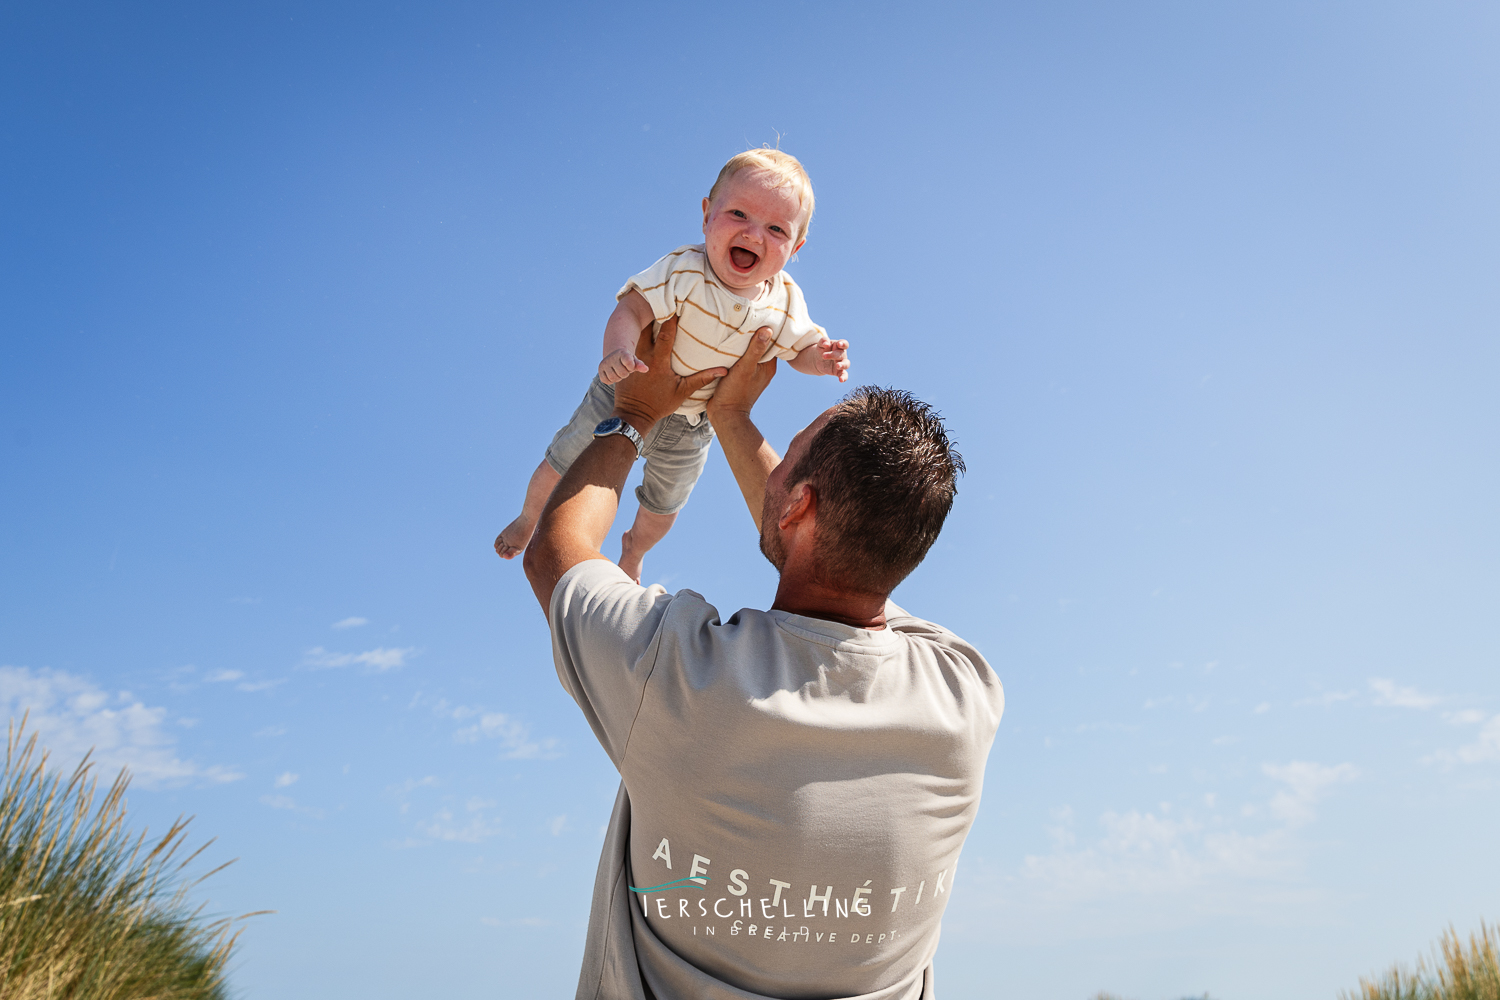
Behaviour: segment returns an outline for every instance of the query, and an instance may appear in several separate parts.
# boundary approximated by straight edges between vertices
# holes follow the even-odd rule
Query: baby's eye
[[[785,235],[785,230],[781,226],[773,224],[770,228],[772,231],[780,234]]]
[[[734,210],[731,210],[733,215],[738,218],[743,219],[747,217],[744,212],[735,208]]]

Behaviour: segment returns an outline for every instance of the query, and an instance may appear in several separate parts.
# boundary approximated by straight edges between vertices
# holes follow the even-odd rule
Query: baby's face
[[[716,201],[703,200],[706,253],[715,273],[727,286],[748,297],[756,295],[762,282],[781,271],[804,241],[797,238],[804,221],[797,188],[765,170],[744,170],[727,182]]]

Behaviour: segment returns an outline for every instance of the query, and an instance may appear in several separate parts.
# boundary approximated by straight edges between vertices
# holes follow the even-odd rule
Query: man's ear
[[[783,530],[796,523],[816,516],[817,497],[815,489],[809,483],[804,481],[797,486],[778,522],[778,527]]]
[[[706,236],[706,229],[709,216],[710,200],[707,196],[702,199],[703,222],[703,226]]]

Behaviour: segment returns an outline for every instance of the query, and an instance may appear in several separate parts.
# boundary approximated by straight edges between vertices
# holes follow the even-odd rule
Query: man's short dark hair
[[[938,414],[928,405],[902,390],[861,385],[840,402],[790,474],[787,486],[808,481],[817,496],[817,548],[825,583],[843,589],[872,593],[888,593],[917,566],[938,536],[956,494],[956,479],[966,469]]]

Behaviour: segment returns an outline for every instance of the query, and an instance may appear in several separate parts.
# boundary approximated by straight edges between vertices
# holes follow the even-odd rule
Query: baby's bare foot
[[[623,532],[621,538],[622,550],[618,565],[639,585],[641,581],[644,553],[634,551],[631,542],[631,532],[628,530]]]
[[[532,535],[535,525],[523,514],[517,518],[498,535],[494,544],[495,551],[501,559],[511,560],[523,552]]]

